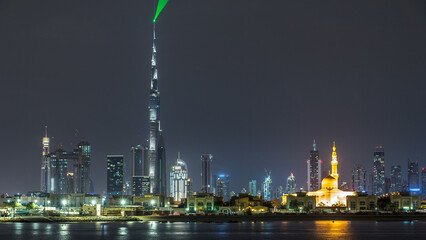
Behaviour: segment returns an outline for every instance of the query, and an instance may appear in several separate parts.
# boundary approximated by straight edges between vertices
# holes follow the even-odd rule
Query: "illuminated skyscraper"
[[[170,176],[170,197],[173,197],[175,201],[179,201],[179,203],[182,199],[187,198],[188,190],[188,173],[187,164],[180,157],[180,153],[178,153],[178,157],[175,165],[171,167]]]
[[[272,200],[272,186],[271,171],[268,172],[265,168],[266,175],[265,178],[263,182],[263,196],[265,200],[270,201]]]
[[[227,174],[219,174],[216,181],[216,196],[225,198],[224,199],[224,201],[229,201],[230,199],[230,191],[231,177]]]
[[[378,196],[380,196],[384,194],[386,194],[385,189],[385,155],[384,150],[381,145],[380,147],[376,147],[376,149],[374,153],[373,172],[373,180],[374,194]]]
[[[417,161],[413,162],[408,159],[408,176],[407,176],[409,191],[416,194],[419,194],[420,190],[419,181],[419,170],[418,163]]]
[[[426,169],[424,168],[422,168],[421,176],[422,188],[422,194],[421,197],[422,195],[421,199],[423,200],[426,200]]]
[[[50,145],[50,139],[47,135],[47,126],[45,126],[45,135],[42,140],[43,147],[42,154],[41,178],[41,186],[40,191],[42,192],[49,193],[50,191],[50,183],[51,175],[50,160],[49,156],[50,150],[49,151]]]
[[[391,165],[390,183],[390,193],[394,193],[401,192],[402,190],[402,170],[400,165],[393,165],[392,167]]]
[[[150,192],[150,188],[146,192],[146,185],[150,186],[150,180],[147,180],[147,176],[149,179],[149,148],[146,146],[137,145],[131,147],[131,153],[132,175],[132,195],[138,196],[142,196],[142,195]]]
[[[367,176],[366,171],[362,165],[358,164],[356,165],[355,166],[352,175],[352,190],[358,192],[366,192],[367,190]]]
[[[316,191],[320,189],[321,187],[321,161],[319,158],[319,152],[316,147],[315,139],[314,138],[313,146],[313,150],[310,151],[310,156],[308,161],[307,162],[307,172],[308,170],[307,179],[307,190],[310,191]]]
[[[81,141],[77,146],[77,149],[74,150],[74,155],[79,156],[74,161],[74,193],[90,193],[92,183],[91,182],[90,174],[91,158],[91,146],[89,142],[85,141]]]
[[[201,188],[201,192],[206,193],[213,193],[212,178],[212,173],[211,168],[212,158],[213,158],[212,154],[202,154],[201,157],[202,165],[201,176],[202,180],[201,184],[202,184]]]
[[[286,193],[288,194],[292,194],[296,192],[297,190],[296,180],[294,175],[293,174],[292,172],[291,174],[287,179]]]
[[[155,177],[157,188],[156,194],[157,193],[162,194],[166,197],[167,186],[167,182],[166,184],[167,179],[166,170],[166,152],[164,140],[162,131],[161,133],[160,131],[159,139],[156,152],[157,154],[157,159],[156,164],[157,162],[156,170],[157,168],[157,173]]]
[[[121,195],[123,194],[124,164],[124,156],[122,155],[107,155],[107,194],[110,195]]]
[[[255,196],[257,196],[257,181],[255,180],[253,180],[249,182],[249,191],[250,195]]]
[[[67,174],[68,172],[68,160],[74,160],[76,156],[72,153],[68,153],[58,148],[55,152],[49,154],[50,164],[51,169],[50,188],[50,193],[62,194],[69,193]]]

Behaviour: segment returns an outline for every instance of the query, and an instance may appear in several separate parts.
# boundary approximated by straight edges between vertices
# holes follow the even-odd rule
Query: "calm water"
[[[56,239],[121,239],[125,240],[132,239],[217,239],[308,239],[421,239],[426,239],[426,222],[386,222],[364,221],[313,221],[298,222],[291,221],[289,222],[261,222],[253,223],[249,222],[237,223],[159,223],[155,222],[133,223],[76,223],[64,224],[42,223],[12,223],[0,224],[0,239],[41,239],[45,240]]]

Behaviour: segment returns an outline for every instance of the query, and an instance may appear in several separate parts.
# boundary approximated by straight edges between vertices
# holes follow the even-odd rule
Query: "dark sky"
[[[190,175],[195,181],[195,191],[200,187],[201,153],[213,153],[213,173],[229,173],[232,177],[232,189],[239,192],[252,179],[262,179],[265,167],[271,170],[274,185],[284,185],[289,173],[294,171],[299,187],[306,184],[306,162],[313,138],[317,140],[320,156],[326,166],[330,164],[332,141],[336,141],[341,181],[349,181],[354,163],[362,163],[371,171],[375,145],[385,146],[387,176],[391,165],[401,164],[406,176],[408,158],[419,161],[421,167],[426,165],[426,1],[340,1],[226,0],[203,1],[197,0],[170,0],[159,18],[157,27],[159,76],[161,96],[162,125],[165,135],[169,168],[175,160],[179,150],[189,166]],[[51,151],[61,143],[71,150],[82,137],[91,142],[93,147],[92,175],[97,193],[106,189],[106,154],[125,154],[128,158],[131,145],[145,143],[148,131],[148,94],[150,83],[150,63],[152,40],[153,1],[55,1],[0,1],[0,164],[0,192],[14,193],[40,189],[41,143],[44,123],[49,126],[49,135],[54,137]],[[74,137],[74,128],[80,131],[79,137]]]

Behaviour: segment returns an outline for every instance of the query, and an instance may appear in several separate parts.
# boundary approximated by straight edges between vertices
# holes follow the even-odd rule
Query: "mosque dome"
[[[322,189],[326,189],[330,190],[334,189],[338,189],[338,180],[332,176],[330,175],[329,175],[323,179],[321,185]]]

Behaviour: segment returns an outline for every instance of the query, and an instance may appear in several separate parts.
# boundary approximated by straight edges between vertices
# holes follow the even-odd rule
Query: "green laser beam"
[[[168,1],[169,0],[159,0],[157,7],[155,16],[153,20],[154,23],[157,19],[159,15],[164,8]]]

